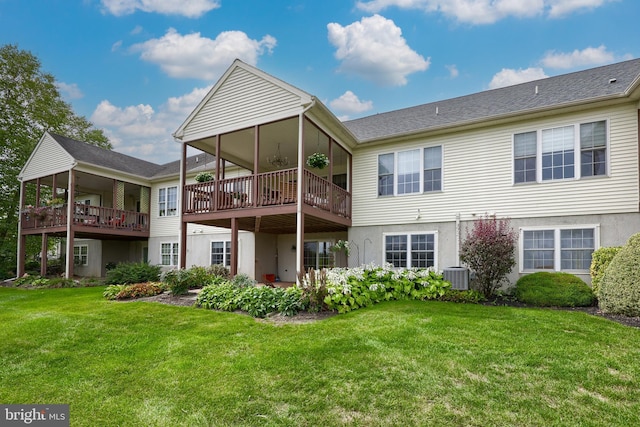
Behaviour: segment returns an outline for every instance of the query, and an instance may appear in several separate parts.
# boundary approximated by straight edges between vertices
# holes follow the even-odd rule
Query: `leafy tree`
[[[467,235],[461,246],[460,258],[475,274],[474,282],[478,290],[488,297],[492,296],[505,280],[515,264],[515,249],[516,233],[510,226],[510,219],[498,219],[494,216],[486,216],[475,221],[471,230],[467,230]]]
[[[85,118],[74,113],[70,105],[62,99],[52,75],[41,70],[41,63],[31,52],[20,50],[17,46],[8,44],[0,47],[0,275],[6,276],[15,268],[20,185],[17,176],[45,131],[51,131],[72,138],[110,149],[111,145],[102,131],[97,129]]]

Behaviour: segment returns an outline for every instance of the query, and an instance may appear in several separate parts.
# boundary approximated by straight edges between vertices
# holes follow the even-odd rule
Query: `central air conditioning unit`
[[[443,279],[452,283],[452,289],[459,290],[469,290],[469,269],[462,267],[451,267],[443,269]]]

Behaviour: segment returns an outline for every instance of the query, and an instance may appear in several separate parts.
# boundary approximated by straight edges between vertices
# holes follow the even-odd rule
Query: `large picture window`
[[[178,266],[178,255],[179,243],[161,243],[161,265],[168,266]]]
[[[598,226],[583,226],[574,228],[555,228],[525,229],[521,230],[520,246],[521,250],[521,271],[536,271],[540,270],[561,271],[571,271],[588,272],[590,267],[592,253],[598,246]]]
[[[410,234],[389,234],[384,236],[384,252],[385,262],[390,264],[395,268],[424,268],[436,266],[436,233],[414,233]]]
[[[513,179],[515,184],[531,182],[538,182],[569,179],[579,179],[585,177],[604,176],[608,173],[607,162],[607,149],[608,145],[607,126],[607,121],[599,121],[515,134],[513,150]]]
[[[160,188],[158,192],[158,214],[160,217],[173,216],[177,216],[177,186],[171,186],[173,187]]]
[[[418,149],[382,154],[378,156],[378,196],[413,194],[438,191],[442,191],[442,146],[437,146]]]

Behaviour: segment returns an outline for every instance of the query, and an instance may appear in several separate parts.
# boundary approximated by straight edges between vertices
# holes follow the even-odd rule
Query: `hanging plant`
[[[212,173],[208,172],[200,172],[195,176],[195,180],[200,183],[214,180],[214,177]]]
[[[338,240],[334,245],[330,247],[330,251],[331,250],[335,252],[340,252],[340,251],[344,252],[347,257],[349,256],[350,252],[350,245],[348,241],[342,240]]]
[[[310,155],[307,159],[306,164],[310,167],[320,169],[324,168],[329,164],[329,160],[328,156],[322,153],[317,152]]]

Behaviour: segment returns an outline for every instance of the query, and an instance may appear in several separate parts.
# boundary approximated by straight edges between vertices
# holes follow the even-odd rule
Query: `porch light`
[[[288,157],[282,157],[280,151],[280,143],[278,143],[277,148],[275,155],[271,157],[267,157],[267,162],[272,166],[279,168],[286,166],[289,164]]]

